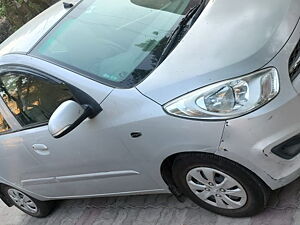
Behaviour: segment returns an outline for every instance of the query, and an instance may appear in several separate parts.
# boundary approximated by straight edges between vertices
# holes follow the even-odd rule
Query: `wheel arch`
[[[173,178],[172,168],[174,163],[175,159],[180,156],[189,156],[195,154],[212,154],[213,156],[213,153],[201,152],[194,151],[191,151],[187,152],[178,152],[168,156],[168,157],[163,160],[161,164],[160,171],[162,178],[167,185],[169,189],[175,196],[179,201],[183,201],[183,195],[182,193],[177,186]]]
[[[191,151],[189,152],[181,152],[173,154],[164,159],[161,165],[160,170],[162,178],[169,188],[170,191],[180,200],[182,200],[182,193],[176,185],[174,180],[173,178],[172,169],[174,162],[176,158],[181,157],[197,155],[217,155],[233,162],[243,167],[253,174],[264,183],[266,187],[272,189],[269,184],[269,183],[265,181],[262,177],[257,174],[250,169],[241,164],[236,161],[226,157],[220,155],[207,152],[203,152]]]

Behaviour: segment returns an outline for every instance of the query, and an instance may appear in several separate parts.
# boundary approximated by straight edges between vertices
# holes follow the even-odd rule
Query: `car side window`
[[[62,103],[67,100],[73,99],[73,97],[67,86],[61,83],[56,83],[56,82],[23,72],[8,72],[0,75],[0,94],[7,106],[19,122],[23,127],[34,126],[47,123],[53,113],[58,107]]]
[[[3,133],[4,133],[10,130],[11,129],[9,125],[6,121],[1,113],[0,114],[0,134]]]

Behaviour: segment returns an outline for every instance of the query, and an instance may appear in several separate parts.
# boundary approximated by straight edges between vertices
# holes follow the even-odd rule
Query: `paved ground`
[[[189,201],[182,203],[177,202],[175,198],[170,195],[156,195],[127,197],[74,200],[63,201],[59,203],[58,208],[54,211],[52,215],[44,219],[38,219],[32,218],[26,215],[14,208],[8,208],[2,203],[0,203],[0,225],[62,225],[122,225],[165,225],[169,224],[176,225],[300,225],[300,179],[285,188],[273,193],[270,201],[269,206],[265,212],[253,218],[235,219],[227,218],[216,215],[198,207]]]

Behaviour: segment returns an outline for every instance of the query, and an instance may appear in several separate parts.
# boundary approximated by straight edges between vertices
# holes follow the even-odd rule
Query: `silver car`
[[[250,1],[232,0],[93,0],[71,1],[59,2],[21,28],[0,46],[0,145],[0,176],[1,198],[9,206],[15,205],[24,212],[36,217],[43,217],[50,213],[54,200],[93,197],[162,193],[173,193],[181,202],[186,196],[204,208],[226,216],[241,217],[254,215],[265,208],[270,192],[286,185],[299,177],[300,173],[300,47],[300,0],[254,0]]]

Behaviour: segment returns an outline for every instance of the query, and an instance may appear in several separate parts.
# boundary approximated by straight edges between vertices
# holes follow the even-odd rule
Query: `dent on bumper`
[[[300,173],[300,154],[289,160],[284,159],[272,153],[272,149],[282,143],[300,133],[300,118],[299,114],[300,110],[300,97],[296,96],[291,100],[274,110],[270,110],[271,107],[263,108],[251,114],[233,120],[227,121],[224,131],[218,154],[225,157],[233,160],[243,165],[255,173],[269,185],[272,189],[276,189],[285,185],[297,178]]]

